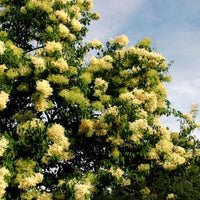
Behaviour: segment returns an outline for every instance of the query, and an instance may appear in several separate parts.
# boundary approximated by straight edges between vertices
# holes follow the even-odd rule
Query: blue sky
[[[166,85],[168,93],[168,98],[172,103],[173,106],[183,112],[189,112],[191,104],[195,102],[200,105],[200,29],[200,0],[164,0],[125,0],[121,1],[117,0],[94,0],[94,11],[100,12],[101,18],[99,21],[92,23],[88,34],[87,41],[96,38],[104,42],[108,41],[111,38],[123,34],[127,35],[130,41],[129,45],[134,45],[145,36],[147,36],[151,38],[158,51],[169,61],[175,61],[170,70],[170,74],[172,77],[172,82]],[[165,122],[174,129],[177,127],[174,120],[166,120]],[[198,121],[200,121],[200,116],[198,116]],[[200,138],[200,132],[198,137]]]

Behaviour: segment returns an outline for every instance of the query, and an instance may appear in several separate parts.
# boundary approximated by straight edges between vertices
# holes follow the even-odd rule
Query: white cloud
[[[129,16],[139,11],[145,1],[146,0],[125,0],[121,1],[113,0],[97,0],[95,1],[94,2],[94,8],[93,10],[98,12],[101,16],[101,19],[96,22],[92,22],[91,27],[90,25],[89,31],[87,35],[87,40],[91,40],[94,38],[96,38],[102,41],[106,41],[113,37],[118,36],[115,34],[123,34],[123,30],[119,30],[122,25],[123,27],[123,24],[128,22],[128,20]]]

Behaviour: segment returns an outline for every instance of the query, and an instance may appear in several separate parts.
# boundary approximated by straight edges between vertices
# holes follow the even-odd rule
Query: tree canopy
[[[151,39],[146,37],[133,46],[128,45],[129,40],[124,34],[111,39],[104,45],[96,39],[89,42],[83,42],[92,20],[98,20],[100,16],[97,12],[92,12],[93,0],[0,0],[0,63],[0,199],[13,200],[54,200],[101,200],[110,199],[114,200],[141,199],[149,200],[174,199],[199,199],[199,158],[200,154],[199,143],[191,134],[194,129],[200,128],[200,124],[195,121],[198,109],[196,104],[192,104],[191,113],[183,113],[171,107],[164,84],[171,79],[168,73],[170,65],[162,55],[151,48]],[[160,117],[174,115],[180,121],[180,132],[174,132],[162,124]],[[91,50],[96,53],[88,59],[87,55]]]

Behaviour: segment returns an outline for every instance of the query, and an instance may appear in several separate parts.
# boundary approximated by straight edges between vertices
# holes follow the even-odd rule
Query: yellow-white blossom
[[[118,168],[115,169],[112,167],[107,171],[112,174],[112,176],[118,179],[122,177],[124,173],[124,171],[122,169]]]
[[[72,13],[73,13],[74,18],[76,18],[77,19],[81,17],[81,11],[80,7],[77,6],[77,5],[73,5],[75,6],[71,6],[69,9],[69,12]]]
[[[4,168],[6,167],[1,167],[3,168],[0,168],[0,199],[3,199],[3,197],[6,192],[6,190],[5,190],[8,185],[5,180],[5,176],[9,176],[10,174],[8,170],[9,169]]]
[[[35,110],[39,112],[43,112],[46,111],[49,107],[50,109],[50,105],[44,97],[40,97],[37,101],[34,102],[34,108],[37,109]]]
[[[0,111],[6,108],[6,105],[9,100],[9,94],[5,93],[7,92],[1,91],[0,92]]]
[[[56,12],[54,13],[57,18],[61,21],[65,23],[67,22],[69,18],[68,13],[63,10],[56,10],[58,11],[54,11]]]
[[[127,46],[128,42],[129,42],[128,37],[124,35],[119,35],[121,36],[117,36],[117,37],[113,39],[111,37],[110,42],[112,44],[117,44],[121,46]]]
[[[43,193],[37,196],[37,200],[52,200],[53,199],[53,195],[51,193],[43,192]]]
[[[6,50],[5,45],[3,41],[0,41],[0,55],[3,55],[5,50]]]
[[[27,5],[27,8],[31,10],[38,9],[39,7],[39,9],[48,13],[52,12],[53,10],[53,8],[52,7],[54,2],[49,0],[30,0]]]
[[[65,131],[64,127],[59,124],[54,124],[52,127],[48,128],[47,132],[47,136],[50,137],[48,138],[54,142],[57,142],[62,139],[63,136],[64,138],[64,131]]]
[[[79,182],[74,185],[75,195],[75,200],[85,200],[87,198],[89,200],[91,199],[89,198],[91,194],[94,189],[94,187],[89,181],[84,183],[79,183]]]
[[[93,130],[94,132],[93,127],[93,122],[91,120],[87,119],[82,119],[81,121],[81,125],[79,127],[79,131],[80,133],[84,133],[89,137],[91,137],[93,134]]]
[[[138,170],[139,172],[144,171],[149,171],[150,169],[150,165],[148,164],[141,164],[138,166]]]
[[[166,200],[174,199],[175,197],[176,196],[172,193],[171,193],[167,195]]]
[[[88,43],[90,47],[96,48],[101,47],[103,47],[103,45],[99,40],[95,39],[92,40],[92,41]]]
[[[106,91],[108,87],[108,83],[104,80],[101,78],[96,78],[95,81],[95,87],[99,88],[100,86],[104,92]]]
[[[2,75],[7,68],[5,64],[1,65],[0,66],[0,75]]]
[[[191,109],[190,113],[195,115],[196,113],[197,115],[198,109],[198,104],[197,103],[193,103],[191,107]]]
[[[59,26],[59,33],[60,37],[65,38],[67,38],[69,34],[69,30],[65,25],[60,23]]]
[[[52,41],[50,41],[46,43],[46,48],[45,46],[46,52],[50,55],[54,55],[52,54],[56,51],[60,53],[62,53],[62,44],[58,42]]]
[[[132,104],[139,105],[143,102],[141,101],[137,98],[136,97],[132,92],[125,92],[127,93],[122,93],[119,95],[119,99],[123,101],[125,101]]]
[[[173,152],[175,153],[170,153],[165,156],[165,161],[163,165],[163,168],[170,171],[173,170],[174,170],[180,165],[184,164],[186,161],[185,157],[182,156],[178,153],[177,153]]]
[[[2,138],[1,136],[0,143],[0,157],[3,156],[3,155],[5,151],[8,147],[8,143],[9,143],[7,139],[3,136]]]
[[[49,75],[47,79],[48,79],[48,81],[56,84],[63,85],[67,85],[69,81],[69,80],[65,75],[57,74],[53,74]]]
[[[130,122],[129,125],[129,129],[134,132],[136,132],[140,130],[147,130],[148,126],[148,123],[146,119],[139,119],[133,122]]]
[[[82,29],[82,25],[78,20],[74,19],[72,19],[71,24],[73,30],[78,32],[79,31]]]
[[[152,40],[148,37],[144,37],[143,40],[140,41],[139,44],[140,47],[144,47],[145,48],[149,46],[150,45]]]
[[[54,63],[52,64],[56,66],[55,67],[59,69],[60,72],[64,72],[68,70],[69,68],[67,62],[63,59],[65,58],[59,58],[58,60],[51,62]]]
[[[45,67],[45,62],[43,58],[39,57],[31,57],[31,60],[35,67],[36,73],[37,74],[44,71]]]
[[[48,81],[46,80],[41,80],[43,81],[38,81],[36,82],[36,86],[37,92],[38,90],[41,94],[42,92],[42,94],[45,98],[51,95],[53,91],[53,90],[50,85]]]
[[[22,51],[24,50],[20,48],[11,43],[8,43],[7,47],[8,45],[10,49],[13,50],[13,54],[17,56],[17,57],[21,57],[24,51]]]
[[[165,139],[161,139],[156,145],[156,149],[157,151],[163,153],[161,152],[167,153],[171,153],[174,147],[173,143],[170,141]]]
[[[36,186],[37,184],[42,182],[43,180],[43,175],[40,173],[34,173],[33,175],[26,177],[19,183],[18,188],[21,189],[27,189],[27,188]]]

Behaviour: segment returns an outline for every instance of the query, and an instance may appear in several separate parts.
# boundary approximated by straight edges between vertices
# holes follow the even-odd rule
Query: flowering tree
[[[150,47],[151,39],[145,38],[135,46],[127,47],[128,39],[125,35],[119,36],[107,42],[106,47],[96,39],[88,43],[83,43],[83,39],[87,32],[87,28],[91,21],[99,19],[99,14],[91,12],[93,0],[0,0],[1,9],[0,20],[1,24],[0,39],[0,159],[0,199],[36,199],[40,200],[53,199],[85,200],[94,199],[123,199],[172,199],[180,197],[170,185],[171,180],[182,178],[190,169],[193,163],[198,163],[199,150],[197,148],[197,141],[189,134],[200,125],[194,121],[197,113],[197,106],[193,105],[191,114],[184,114],[171,108],[163,82],[171,80],[168,74],[169,66],[163,56],[153,51]],[[180,118],[181,125],[180,133],[173,133],[159,121],[161,116],[172,114]],[[92,49],[97,49],[97,56],[91,56],[89,63],[84,61],[85,55]]]

